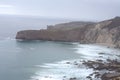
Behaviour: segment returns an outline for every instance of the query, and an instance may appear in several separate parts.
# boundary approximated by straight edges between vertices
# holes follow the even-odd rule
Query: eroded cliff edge
[[[29,30],[19,31],[16,36],[16,39],[31,40],[42,40],[59,41],[76,41],[82,43],[95,43],[99,44],[106,45],[114,47],[120,48],[120,17],[115,17],[115,18],[108,20],[103,21],[94,23],[92,22],[74,22],[61,24],[53,26],[47,26],[49,27],[45,30]],[[69,25],[72,25],[74,26],[70,26],[70,27],[69,29]],[[64,26],[68,25],[67,26],[67,27]]]

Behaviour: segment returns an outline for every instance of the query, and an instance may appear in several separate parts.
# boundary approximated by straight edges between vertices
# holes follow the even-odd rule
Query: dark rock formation
[[[89,22],[84,23],[86,22],[81,23],[77,22],[60,24],[53,26],[48,26],[48,29],[44,30],[27,30],[18,32],[16,36],[16,39],[33,40],[44,40],[61,41],[75,41],[83,43],[96,43],[109,46],[120,48],[120,17],[116,17],[112,19],[99,22],[95,23]],[[78,26],[79,25],[81,26]]]
[[[112,60],[108,59],[107,62],[99,61],[100,60],[94,61],[87,61],[82,63],[90,68],[92,68],[96,71],[97,71],[99,72],[95,72],[86,77],[90,79],[94,74],[96,78],[101,78],[101,80],[120,80],[120,62],[119,62],[116,60]],[[105,71],[101,73],[100,71],[104,71],[103,70]]]
[[[101,79],[104,80],[120,80],[120,73],[106,73],[102,75]]]

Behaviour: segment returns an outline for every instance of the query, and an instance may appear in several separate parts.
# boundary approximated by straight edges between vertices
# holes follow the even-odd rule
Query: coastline
[[[114,80],[118,79],[119,80],[118,77],[120,77],[119,73],[120,59],[119,61],[120,55],[117,55],[120,51],[116,49],[106,47],[106,46],[89,45],[87,43],[86,45],[80,44],[76,44],[78,45],[77,48],[74,48],[76,53],[81,55],[81,59],[70,60],[60,61],[62,62],[57,62],[50,64],[45,64],[41,66],[41,65],[38,67],[42,67],[46,69],[41,71],[40,72],[37,76],[32,77],[32,80]],[[49,71],[50,69],[50,72],[49,73],[45,71]],[[87,48],[87,53],[86,51]],[[44,73],[46,74],[43,74]],[[61,73],[63,74],[60,74]],[[115,75],[112,75],[113,74]]]
[[[120,34],[119,36],[120,32],[120,17],[115,17],[115,18],[95,23],[83,22],[85,23],[81,22],[75,23],[74,21],[74,23],[72,22],[68,23],[60,24],[53,26],[48,26],[48,28],[47,29],[35,30],[24,30],[17,32],[16,37],[16,39],[31,40],[39,40],[52,41],[56,41],[73,42],[79,42],[85,44],[97,44],[108,45],[108,47],[111,47],[120,48]],[[73,26],[70,25],[74,25],[75,26]],[[71,27],[70,27],[68,26],[72,26]],[[77,24],[79,23],[79,25]],[[75,27],[76,26],[78,27]]]
[[[68,27],[66,28],[65,29],[66,24],[69,25],[67,24],[71,25],[71,23],[61,24],[58,25],[60,26],[48,26],[48,28],[47,29],[37,30],[27,30],[19,31],[16,35],[16,39],[27,40],[31,41],[32,40],[41,40],[45,41],[66,42],[77,42],[81,43],[79,47],[77,52],[81,54],[82,59],[79,60],[81,61],[74,61],[73,63],[69,62],[66,62],[65,65],[69,65],[76,66],[78,70],[81,70],[79,67],[83,65],[85,66],[84,68],[88,68],[86,70],[88,69],[93,70],[93,73],[90,74],[83,79],[84,80],[120,80],[120,59],[119,61],[120,55],[120,50],[119,52],[120,46],[120,17],[115,17],[115,18],[95,23],[93,23],[87,24],[86,22],[84,26],[83,23],[78,24],[82,26],[78,27],[77,25],[77,28],[73,28],[74,26],[72,28],[72,29]],[[65,80],[81,80],[80,76],[73,76],[69,77],[65,76],[62,76],[62,79]],[[44,79],[42,80],[46,80],[46,78],[49,80],[57,80],[57,78],[54,78],[55,73],[53,76],[47,76],[41,77]],[[37,80],[41,80],[41,78],[37,78],[39,79],[34,79]],[[71,74],[73,74],[78,73],[76,72],[75,72]],[[115,51],[119,50],[118,51],[118,52]],[[82,67],[83,71],[84,69]],[[81,72],[79,72],[79,73],[83,73]],[[96,46],[99,45],[101,46]],[[66,67],[65,69],[67,69]],[[59,78],[58,80],[60,80]]]

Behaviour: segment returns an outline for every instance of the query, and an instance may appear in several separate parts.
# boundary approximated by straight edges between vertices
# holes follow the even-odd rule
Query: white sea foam
[[[70,78],[78,78],[80,80],[90,80],[86,78],[89,74],[93,73],[93,71],[94,70],[86,68],[83,64],[82,66],[82,61],[85,60],[95,60],[99,59],[106,60],[107,58],[114,59],[118,59],[120,58],[116,55],[119,53],[120,53],[120,51],[115,49],[108,48],[104,46],[90,45],[85,45],[77,44],[73,44],[76,45],[76,48],[74,48],[76,53],[80,54],[81,58],[82,59],[70,60],[66,60],[58,62],[52,63],[48,63],[41,65],[36,65],[36,67],[40,67],[40,70],[37,71],[34,76],[31,77],[31,80],[70,80]],[[96,80],[101,80],[99,79],[93,79]],[[100,57],[101,56],[103,57]],[[78,63],[80,64],[77,64]]]
[[[115,56],[120,53],[120,51],[116,49],[108,48],[104,46],[92,45],[78,45],[78,47],[77,48],[73,48],[77,51],[75,52],[79,54],[83,56],[81,57],[88,60],[92,60],[101,59],[103,60],[108,58],[113,59],[119,59],[119,57]],[[102,53],[104,54],[101,54]]]
[[[67,64],[66,61],[62,61],[57,63],[52,64],[44,64],[46,65],[41,67],[45,67],[43,69],[35,73],[35,76],[32,76],[32,80],[62,80],[60,79],[68,80],[73,77],[77,77],[81,79],[85,79],[87,75],[89,75],[92,71],[92,69],[86,69],[84,65],[83,67],[82,64],[79,68],[75,65],[73,65],[75,60],[71,61],[70,62],[69,60],[70,64]],[[40,67],[42,66],[38,66],[36,67]],[[47,67],[45,66],[47,65]]]

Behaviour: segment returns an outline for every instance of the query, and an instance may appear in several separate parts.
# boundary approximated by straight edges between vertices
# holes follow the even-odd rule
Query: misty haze
[[[120,5],[120,0],[50,0],[52,1],[44,0],[1,0],[0,3],[0,80],[120,80],[120,9],[119,11]]]

